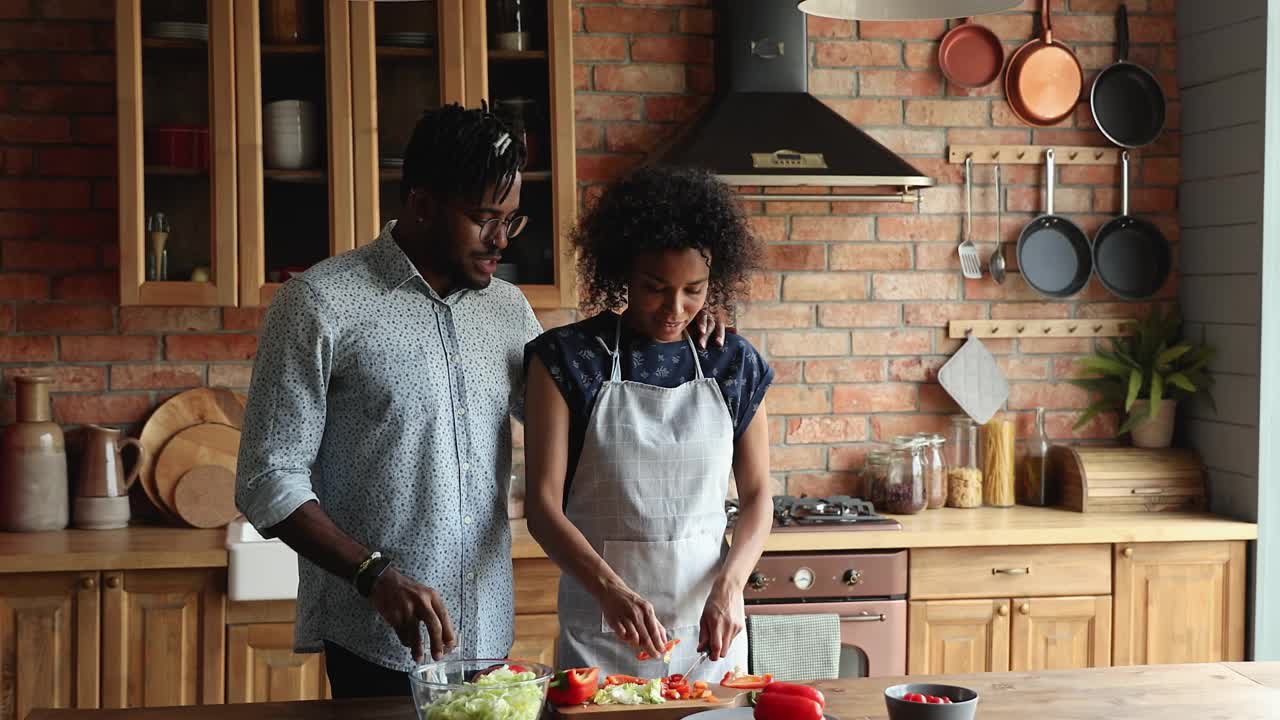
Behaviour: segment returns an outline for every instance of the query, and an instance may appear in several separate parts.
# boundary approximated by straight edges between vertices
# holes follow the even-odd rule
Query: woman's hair
[[[668,167],[642,167],[609,184],[596,202],[584,213],[570,237],[577,251],[583,310],[594,312],[619,309],[627,303],[627,279],[638,255],[667,250],[697,249],[710,263],[710,277],[707,298],[707,308],[733,313],[735,303],[746,293],[752,273],[759,267],[760,251],[734,193],[711,173],[701,169]]]
[[[455,103],[425,112],[418,121],[405,151],[400,192],[402,203],[406,201],[410,190],[421,188],[438,195],[456,193],[472,202],[481,202],[484,189],[493,186],[493,201],[502,202],[511,190],[515,175],[526,163],[526,150],[523,140],[515,134],[483,102],[479,109],[466,109]]]

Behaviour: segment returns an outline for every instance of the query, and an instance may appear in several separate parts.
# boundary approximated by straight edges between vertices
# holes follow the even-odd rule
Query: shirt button
[[[465,577],[466,581],[469,582],[473,582],[474,580],[474,573],[470,572],[468,572]]]
[[[468,515],[463,518],[463,520],[464,524],[468,525],[472,524],[473,521],[472,517]]]
[[[469,463],[464,462],[460,468],[464,471],[469,471],[470,466]]]
[[[466,408],[458,408],[457,413],[460,416],[465,416],[466,412]]]

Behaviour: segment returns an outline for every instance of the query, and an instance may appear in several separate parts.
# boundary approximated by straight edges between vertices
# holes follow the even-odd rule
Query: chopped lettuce
[[[592,699],[593,703],[600,705],[629,705],[658,704],[666,702],[662,695],[663,683],[661,679],[653,679],[643,685],[633,684],[621,684],[599,689]]]
[[[506,666],[476,678],[467,688],[453,691],[442,695],[422,707],[424,720],[537,720],[543,707],[544,689],[542,685],[532,682],[537,676],[531,672],[514,672]]]

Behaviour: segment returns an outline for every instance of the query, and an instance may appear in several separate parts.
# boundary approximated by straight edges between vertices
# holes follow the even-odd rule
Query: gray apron
[[[637,661],[635,649],[620,640],[605,621],[600,606],[575,578],[563,574],[559,589],[560,632],[556,654],[559,667],[600,667],[603,674],[626,674],[652,678],[685,671],[696,657],[700,620],[708,595],[727,555],[725,503],[734,450],[732,420],[717,382],[704,377],[696,348],[686,334],[697,378],[672,389],[621,380],[619,319],[612,351],[611,379],[602,385],[593,408],[567,503],[566,515],[628,587],[650,602],[669,637],[681,639],[668,666],[660,660]],[[718,680],[733,667],[747,668],[747,639],[741,632],[721,661],[704,663],[692,679]]]

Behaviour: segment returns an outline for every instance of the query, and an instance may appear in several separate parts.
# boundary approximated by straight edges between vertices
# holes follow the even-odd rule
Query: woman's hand
[[[743,601],[743,592],[741,587],[717,583],[706,601],[700,623],[699,647],[708,650],[708,660],[717,661],[725,657],[737,636],[744,630],[745,624]]]
[[[652,657],[661,658],[664,654],[663,648],[667,641],[666,631],[658,620],[652,604],[623,584],[618,583],[606,586],[599,601],[605,620],[623,642],[641,651],[647,651]]]
[[[703,308],[689,324],[688,329],[690,336],[699,347],[706,349],[709,339],[718,347],[723,347],[726,331],[732,331],[732,328],[728,328],[719,316]]]

